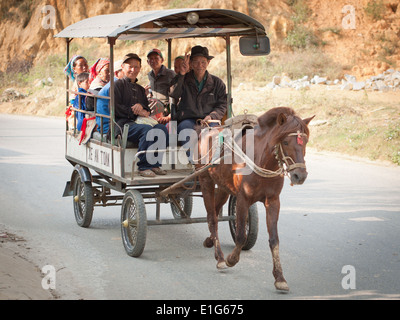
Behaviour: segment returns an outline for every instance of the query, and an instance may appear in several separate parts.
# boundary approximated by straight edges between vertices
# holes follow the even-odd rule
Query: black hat
[[[209,56],[209,52],[207,47],[203,47],[199,45],[192,47],[191,52],[191,59],[196,56],[202,56],[210,60],[214,58],[214,56]]]
[[[141,58],[136,54],[133,53],[129,53],[125,55],[122,60],[122,63],[127,63],[125,62],[130,59],[134,59],[138,60],[141,64]]]

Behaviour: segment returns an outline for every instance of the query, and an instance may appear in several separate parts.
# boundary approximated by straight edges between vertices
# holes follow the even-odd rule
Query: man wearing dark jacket
[[[184,120],[190,120],[194,123],[199,119],[204,121],[211,120],[222,120],[227,110],[227,100],[226,87],[222,80],[208,72],[207,68],[213,56],[209,56],[208,48],[200,46],[196,46],[191,49],[191,54],[186,56],[179,73],[174,79],[172,89],[170,95],[177,100],[180,98],[177,111],[178,131],[183,122],[188,122]],[[190,65],[192,70],[190,71]]]
[[[137,77],[141,68],[141,60],[136,54],[130,53],[123,58],[122,69],[125,75],[123,79],[117,80],[115,83],[114,95],[115,99],[115,117],[118,125],[116,129],[116,135],[120,134],[120,128],[123,128],[125,124],[129,124],[128,140],[133,142],[138,143],[138,152],[147,150],[155,143],[149,137],[157,137],[165,141],[164,146],[160,148],[163,149],[168,145],[168,132],[165,125],[157,124],[154,126],[147,124],[140,124],[135,122],[138,116],[145,117],[149,117],[150,110],[144,88],[137,83]],[[153,160],[162,158],[156,153],[145,153],[140,155],[138,164],[139,170],[139,175],[147,177],[154,177],[157,175],[165,175],[166,171],[161,169],[161,162]],[[149,131],[157,129],[160,131],[154,132]]]
[[[196,46],[191,49],[191,54],[186,56],[177,75],[172,82],[170,96],[177,101],[180,99],[177,107],[176,118],[171,120],[178,120],[178,134],[185,129],[193,129],[199,119],[206,123],[209,120],[222,120],[227,110],[227,100],[226,87],[222,80],[208,72],[207,68],[213,56],[210,56],[207,47]],[[191,139],[188,135],[186,143]],[[215,124],[211,123],[208,125],[212,126]]]

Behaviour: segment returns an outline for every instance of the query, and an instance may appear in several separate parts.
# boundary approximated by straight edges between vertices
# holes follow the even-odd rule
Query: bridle
[[[283,152],[282,142],[280,142],[274,146],[274,150],[275,158],[278,161],[279,169],[277,169],[283,173],[283,175],[288,175],[288,171],[289,172],[297,168],[302,168],[306,169],[306,167],[305,163],[297,163],[290,157],[285,155],[284,150]],[[291,133],[286,136],[297,136],[297,144],[302,145],[303,145],[304,141],[303,142],[303,137],[308,137],[307,134],[299,132],[298,130],[296,133]],[[285,169],[283,164],[285,164],[286,168]]]

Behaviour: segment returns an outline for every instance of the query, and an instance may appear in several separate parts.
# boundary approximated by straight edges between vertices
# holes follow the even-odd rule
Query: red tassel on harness
[[[303,140],[300,132],[298,132],[297,139],[297,144],[302,145],[303,145]]]

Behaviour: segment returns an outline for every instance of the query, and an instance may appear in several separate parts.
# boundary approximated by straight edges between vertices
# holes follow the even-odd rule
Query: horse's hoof
[[[228,267],[225,262],[226,261],[220,261],[222,262],[218,262],[217,265],[217,269],[219,270],[223,270],[228,268]]]
[[[279,282],[275,282],[275,286],[277,290],[282,291],[288,292],[289,290],[289,286],[288,288],[287,282],[283,281]]]
[[[212,248],[214,244],[213,243],[212,239],[209,237],[208,237],[204,240],[203,245],[204,247],[208,248]]]
[[[236,265],[237,261],[236,262],[230,261],[230,257],[229,255],[225,261],[226,265],[229,267],[234,267]]]

